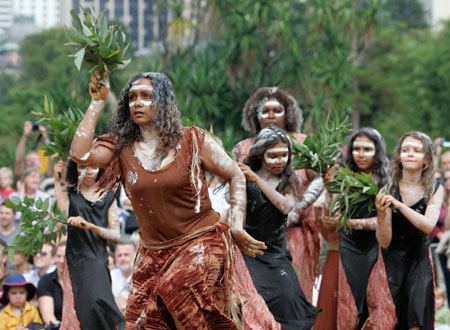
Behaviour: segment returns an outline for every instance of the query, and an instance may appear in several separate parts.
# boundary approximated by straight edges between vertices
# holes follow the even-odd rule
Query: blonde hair
[[[11,169],[7,167],[1,167],[0,170],[0,175],[2,174],[8,176],[11,181],[11,185],[13,182],[13,173]]]
[[[434,176],[436,171],[435,163],[436,155],[436,149],[431,139],[424,133],[417,131],[411,131],[402,136],[394,151],[388,188],[391,194],[393,194],[395,189],[397,189],[399,181],[402,179],[402,171],[403,169],[400,158],[401,148],[403,142],[407,137],[411,137],[422,142],[425,155],[424,161],[427,163],[422,170],[421,178],[421,182],[425,189],[424,194],[426,203],[428,203],[434,192],[436,180]]]

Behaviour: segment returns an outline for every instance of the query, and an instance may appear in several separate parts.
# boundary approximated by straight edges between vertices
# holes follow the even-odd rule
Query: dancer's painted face
[[[265,150],[264,154],[262,158],[262,166],[269,172],[274,175],[278,175],[282,173],[288,162],[289,150],[287,144],[281,142]]]
[[[261,128],[262,129],[269,126],[276,126],[284,130],[285,128],[285,110],[283,105],[275,98],[272,98],[267,101],[259,108],[258,113],[258,118]]]
[[[93,185],[96,181],[97,175],[98,177],[99,168],[80,165],[77,166],[78,176],[78,183],[80,184],[89,185]]]
[[[360,136],[355,138],[352,148],[352,155],[353,159],[357,166],[359,171],[366,173],[370,173],[372,170],[374,156],[376,151],[374,142],[365,136]]]
[[[411,137],[406,137],[403,141],[401,146],[400,153],[400,161],[404,169],[408,169],[412,170],[417,169],[422,169],[426,165],[425,154],[422,141],[418,139]]]
[[[156,106],[153,103],[153,87],[150,79],[143,78],[134,82],[130,89],[128,94],[130,115],[135,123],[140,126],[145,126],[150,125],[155,118],[156,118],[157,110]]]

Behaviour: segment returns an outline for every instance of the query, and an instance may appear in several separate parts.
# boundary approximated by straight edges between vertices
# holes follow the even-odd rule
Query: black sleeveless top
[[[246,181],[247,199],[247,209],[245,229],[251,236],[257,240],[264,241],[267,247],[262,256],[257,255],[257,258],[263,260],[277,258],[282,258],[290,255],[287,248],[286,237],[286,224],[287,216],[277,209],[254,182]]]

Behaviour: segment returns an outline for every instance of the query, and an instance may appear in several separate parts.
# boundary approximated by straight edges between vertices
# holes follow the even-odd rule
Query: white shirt
[[[124,278],[122,271],[118,268],[111,270],[112,290],[113,296],[116,297],[120,294],[120,292],[124,290],[129,291],[130,287],[131,275],[127,278]]]

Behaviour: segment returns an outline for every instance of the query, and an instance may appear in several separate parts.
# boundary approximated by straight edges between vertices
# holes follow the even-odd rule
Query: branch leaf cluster
[[[84,15],[84,21],[81,20],[73,8],[70,12],[72,16],[74,28],[67,30],[67,35],[71,41],[65,45],[71,45],[76,47],[77,51],[73,56],[76,67],[80,70],[83,63],[87,66],[91,68],[89,72],[100,71],[104,79],[104,72],[111,72],[116,70],[125,68],[132,59],[125,59],[125,55],[130,45],[130,40],[118,25],[108,23],[103,11],[97,18],[93,13],[81,7]],[[102,78],[101,83],[105,83]]]
[[[350,124],[348,121],[347,116],[342,122],[337,115],[335,120],[333,120],[328,117],[326,123],[320,127],[317,133],[311,136],[307,136],[303,143],[293,143],[293,152],[294,156],[293,161],[293,167],[296,169],[310,169],[319,174],[325,174],[329,169],[335,165],[336,159],[340,152],[341,143],[350,130]]]
[[[330,208],[330,217],[336,219],[337,217],[337,229],[342,228],[346,231],[349,226],[349,219],[357,218],[366,211],[371,212],[375,204],[375,197],[379,191],[379,187],[372,179],[371,174],[359,173],[352,172],[348,167],[340,167],[333,181],[327,183],[326,186],[329,193],[335,195]]]
[[[14,195],[10,200],[5,200],[6,206],[22,213],[21,218],[21,222],[18,233],[13,242],[8,245],[8,257],[11,261],[15,253],[19,252],[28,255],[33,255],[41,251],[44,243],[48,243],[56,241],[64,235],[66,231],[64,226],[59,230],[56,223],[60,222],[66,225],[67,221],[66,214],[57,207],[56,202],[50,205],[51,202],[50,197],[44,200],[25,197],[22,199]]]
[[[79,109],[70,108],[62,114],[56,114],[52,102],[49,101],[46,95],[44,98],[44,107],[42,112],[33,112],[41,124],[46,126],[52,142],[51,142],[43,147],[46,156],[56,155],[54,162],[58,161],[60,158],[65,160],[70,156],[69,152],[71,144],[77,128],[83,117],[84,113]]]

